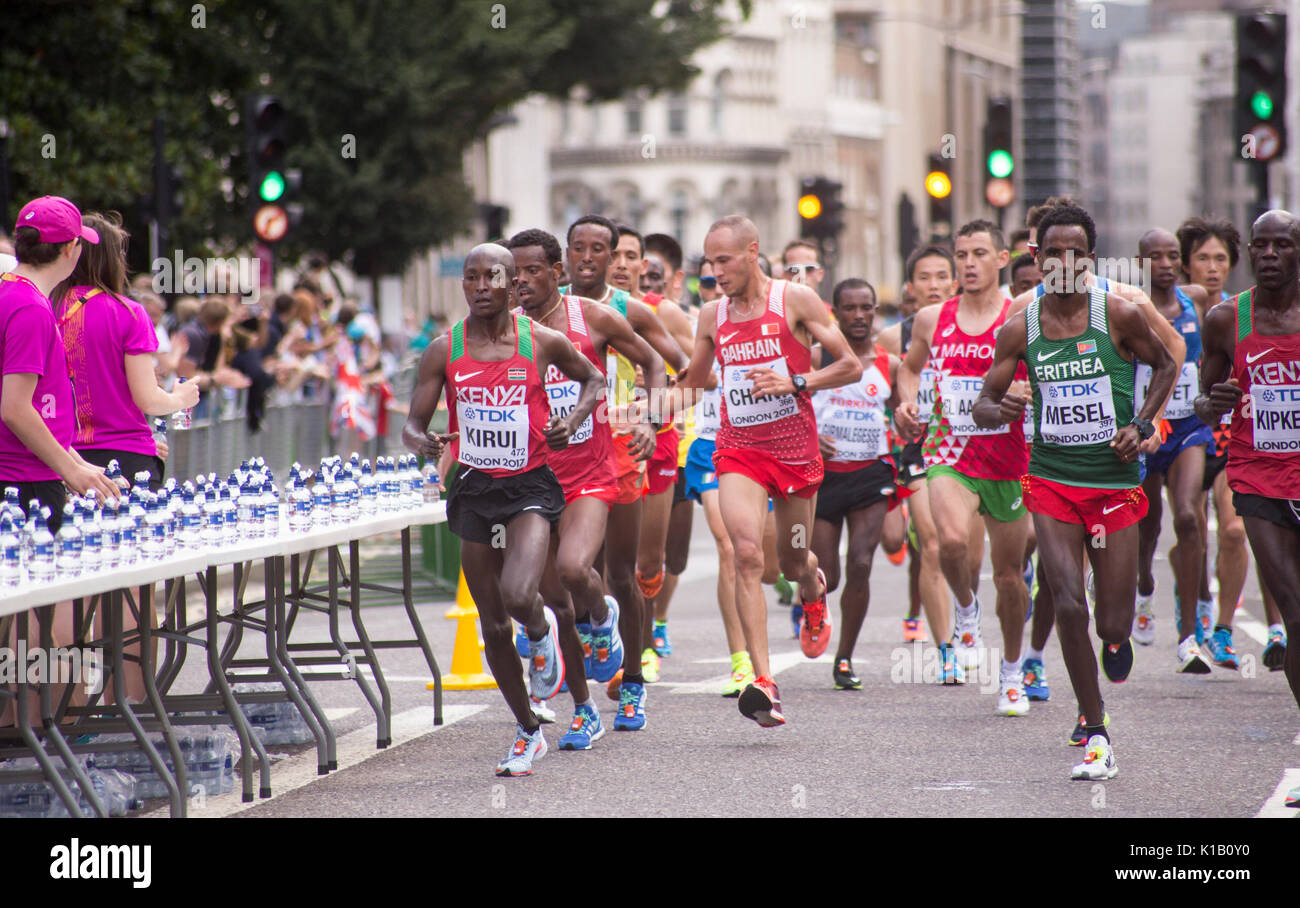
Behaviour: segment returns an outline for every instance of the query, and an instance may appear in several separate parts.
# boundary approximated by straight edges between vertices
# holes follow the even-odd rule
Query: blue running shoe
[[[558,745],[560,750],[590,750],[593,743],[605,734],[598,711],[591,705],[580,705],[575,708],[574,717],[569,730],[560,740]]]
[[[646,700],[645,685],[633,682],[624,682],[620,687],[619,707],[614,723],[614,730],[641,730],[646,726],[645,704]]]
[[[591,666],[588,676],[591,680],[601,683],[609,683],[622,668],[624,657],[624,648],[618,628],[620,615],[619,603],[610,595],[605,597],[610,610],[607,626],[592,625],[592,647]]]
[[[938,680],[941,685],[960,685],[965,683],[964,670],[956,657],[954,646],[950,643],[940,643],[939,648],[940,671]]]
[[[593,657],[593,634],[591,622],[575,622],[575,626],[583,651],[583,664],[585,677],[591,678]]]
[[[1030,701],[1048,701],[1051,694],[1045,674],[1044,663],[1039,659],[1027,658],[1022,662],[1023,684],[1025,693]]]
[[[515,647],[520,658],[528,659],[530,652],[530,646],[526,628],[521,624],[516,624],[517,632],[515,636]]]
[[[1230,628],[1215,629],[1206,642],[1206,650],[1213,664],[1222,667],[1234,670],[1239,670],[1239,662],[1232,643],[1232,632]]]
[[[1271,671],[1280,671],[1284,666],[1287,643],[1287,637],[1284,628],[1280,625],[1271,625],[1269,629],[1267,643],[1262,654],[1262,660],[1265,666]]]
[[[1206,646],[1207,642],[1213,633],[1214,621],[1214,601],[1198,599],[1196,610],[1196,638],[1198,646]]]
[[[655,651],[660,657],[665,657],[671,655],[673,648],[668,635],[667,626],[665,621],[654,620],[653,625],[652,645]]]
[[[799,639],[803,615],[803,609],[802,604],[794,604],[791,610],[791,616],[793,635],[794,639]]]

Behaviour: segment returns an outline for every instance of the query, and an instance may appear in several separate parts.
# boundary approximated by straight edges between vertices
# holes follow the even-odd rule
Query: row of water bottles
[[[117,461],[110,461],[105,475],[123,492],[120,500],[100,502],[93,490],[66,503],[58,533],[49,531],[51,512],[34,499],[23,510],[17,489],[8,487],[0,511],[0,589],[46,583],[171,557],[179,549],[191,552],[273,537],[285,531],[302,532],[321,527],[345,525],[362,518],[401,511],[439,500],[439,476],[431,463],[422,472],[414,456],[379,458],[374,466],[354,453],[348,462],[336,456],[322,460],[315,474],[294,463],[284,497],[262,458],[246,461],[223,482],[213,473],[179,485],[173,477],[156,493],[149,490],[149,473],[136,473],[134,485],[127,482]]]

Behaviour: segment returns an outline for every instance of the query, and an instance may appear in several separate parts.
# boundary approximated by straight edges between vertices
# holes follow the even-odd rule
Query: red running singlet
[[[1237,337],[1231,374],[1243,391],[1234,410],[1228,446],[1227,472],[1229,485],[1234,491],[1276,499],[1300,500],[1300,334],[1282,335],[1260,335],[1253,331],[1253,288],[1237,297]]]

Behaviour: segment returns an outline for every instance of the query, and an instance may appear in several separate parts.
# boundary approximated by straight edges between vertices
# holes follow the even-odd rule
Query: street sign
[[[268,204],[260,207],[255,214],[254,219],[255,235],[264,242],[273,243],[283,238],[287,231],[289,224],[288,215],[283,207],[273,204]]]

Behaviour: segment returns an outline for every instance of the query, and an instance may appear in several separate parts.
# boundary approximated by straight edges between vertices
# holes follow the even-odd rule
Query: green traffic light
[[[1005,150],[995,150],[989,154],[987,162],[988,171],[994,178],[1006,178],[1013,172],[1014,165],[1011,153]]]
[[[1266,92],[1257,90],[1251,98],[1250,105],[1252,112],[1260,119],[1266,120],[1271,118],[1274,108],[1274,103],[1272,97]]]
[[[284,175],[277,171],[270,171],[263,178],[259,188],[259,196],[265,202],[276,202],[285,193],[286,183]]]

